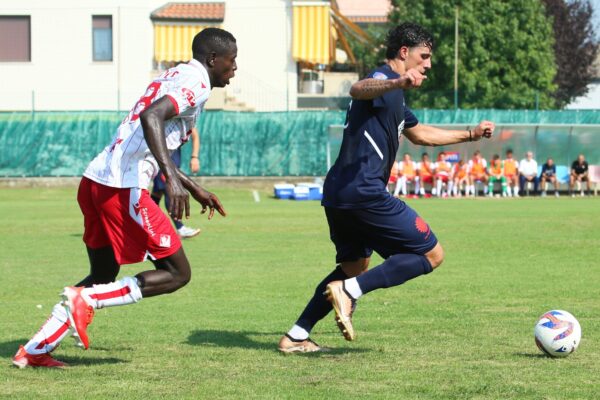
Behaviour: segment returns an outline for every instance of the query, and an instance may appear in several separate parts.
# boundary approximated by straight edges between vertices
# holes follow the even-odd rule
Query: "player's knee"
[[[191,278],[191,269],[186,269],[188,270],[180,272],[176,275],[174,281],[176,288],[175,290],[179,289],[185,286],[190,282]]]
[[[434,248],[424,255],[426,256],[432,267],[434,269],[440,266],[444,260],[444,251],[441,245],[438,242]]]
[[[349,277],[355,277],[367,271],[370,259],[371,258],[361,258],[357,260],[349,262],[342,262],[340,266],[344,273]]]

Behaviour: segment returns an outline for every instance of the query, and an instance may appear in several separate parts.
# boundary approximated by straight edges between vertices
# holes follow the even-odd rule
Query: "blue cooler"
[[[293,191],[294,193],[294,199],[297,200],[309,200],[309,195],[310,191],[308,187],[298,186],[296,186]]]
[[[290,199],[294,197],[294,190],[295,186],[292,184],[278,184],[274,185],[274,194],[275,198],[282,199]]]
[[[321,200],[322,198],[322,186],[318,184],[314,183],[300,183],[299,182],[298,187],[305,187],[309,189],[309,200]]]

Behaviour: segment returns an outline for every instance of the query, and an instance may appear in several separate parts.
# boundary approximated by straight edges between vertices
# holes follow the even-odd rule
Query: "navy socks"
[[[309,332],[310,332],[315,324],[329,314],[332,309],[332,306],[323,293],[326,289],[327,284],[333,281],[348,279],[348,277],[338,265],[317,287],[313,296],[295,324]]]
[[[400,285],[409,280],[417,277],[421,275],[430,273],[433,269],[427,258],[425,256],[409,253],[404,254],[397,254],[390,257],[380,265],[356,277],[357,282],[363,294],[365,294],[371,291],[382,288],[387,288]]]

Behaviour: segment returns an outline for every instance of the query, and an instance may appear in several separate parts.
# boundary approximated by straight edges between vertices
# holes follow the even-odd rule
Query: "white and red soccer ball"
[[[568,312],[561,310],[551,310],[542,315],[539,319],[534,329],[535,341],[539,349],[547,355],[551,357],[566,357],[577,349],[581,339],[581,328],[579,323],[575,317]]]

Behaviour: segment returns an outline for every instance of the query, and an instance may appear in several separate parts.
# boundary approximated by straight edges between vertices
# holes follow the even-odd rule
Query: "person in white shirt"
[[[534,195],[538,190],[539,181],[538,174],[538,166],[537,162],[533,158],[533,153],[530,151],[528,151],[525,158],[520,161],[518,169],[519,171],[520,192],[525,193],[529,183],[533,183],[533,187]]]
[[[77,344],[86,349],[90,346],[86,328],[92,321],[95,309],[135,303],[143,298],[174,292],[188,283],[191,277],[191,268],[178,236],[168,218],[148,194],[148,185],[160,170],[164,174],[166,190],[171,200],[169,214],[178,221],[190,214],[190,195],[201,204],[203,214],[208,208],[210,220],[216,210],[225,217],[225,211],[217,197],[199,186],[176,167],[171,158],[171,153],[188,140],[192,129],[213,87],[225,87],[235,75],[237,51],[236,39],[229,32],[216,28],[207,28],[196,35],[192,43],[193,59],[168,70],[154,80],[118,128],[112,142],[93,160],[85,171],[79,187],[78,202],[84,216],[84,229],[83,240],[86,245],[90,263],[90,274],[74,286],[64,288],[61,302],[54,306],[51,316],[29,342],[20,347],[12,362],[16,367],[63,367],[67,365],[49,355],[69,333],[76,339]],[[115,281],[122,265],[141,262],[150,259],[156,268]]]

